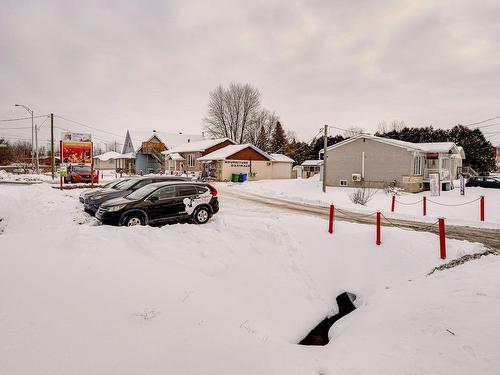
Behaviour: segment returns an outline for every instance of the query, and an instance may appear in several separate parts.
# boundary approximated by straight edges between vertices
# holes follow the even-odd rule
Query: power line
[[[31,129],[31,126],[27,126],[29,127],[14,127],[0,128],[0,130],[14,130],[27,129]]]
[[[63,117],[58,115],[55,115],[53,116],[69,122],[85,127],[91,129],[101,132],[105,133],[122,138],[126,138],[122,135],[118,135],[118,134],[103,130],[100,129],[89,125]]]
[[[483,120],[473,123],[463,125],[465,126],[472,126],[484,123],[492,120],[499,119],[500,117],[500,115],[497,115],[497,116]]]
[[[15,118],[7,119],[0,119],[0,122],[20,121],[21,120],[30,120],[32,119],[31,115],[30,117]],[[48,116],[49,115],[39,115],[37,116],[33,116],[33,119],[40,118]]]

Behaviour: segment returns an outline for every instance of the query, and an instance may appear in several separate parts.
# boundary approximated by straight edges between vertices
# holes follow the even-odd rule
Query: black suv
[[[216,189],[209,184],[193,182],[164,182],[162,183],[152,183],[137,190],[124,197],[109,200],[101,205],[96,214],[96,218],[105,224],[129,226],[152,224],[162,224],[187,220],[191,220],[198,224],[204,224],[219,210],[219,206]]]
[[[500,177],[482,176],[475,176],[469,178],[466,184],[467,187],[474,187],[495,188],[500,188]]]
[[[134,177],[129,179],[129,180],[119,184],[113,189],[106,190],[89,196],[88,199],[84,199],[84,210],[91,215],[95,214],[102,203],[110,199],[119,197],[123,197],[149,184],[158,182],[177,181],[190,181],[190,178],[173,176],[155,176],[149,177]]]

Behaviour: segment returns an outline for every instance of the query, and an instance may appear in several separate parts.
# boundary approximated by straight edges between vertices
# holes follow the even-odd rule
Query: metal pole
[[[34,127],[35,129],[35,148],[36,162],[36,166],[37,174],[40,174],[39,161],[39,156],[38,139],[38,129],[36,123]]]
[[[51,120],[51,164],[52,180],[56,179],[55,178],[55,159],[54,140],[54,118],[53,113],[50,114]]]
[[[34,149],[35,151],[34,138],[34,121],[33,116],[34,118],[33,111],[31,111],[32,127],[31,125],[32,135],[32,167],[35,168],[35,163],[34,159],[35,155]]]
[[[328,125],[324,125],[324,145],[323,152],[324,150],[323,156],[324,154],[323,163],[322,183],[322,190],[324,194],[326,191],[326,178],[327,158],[327,139],[328,129]]]

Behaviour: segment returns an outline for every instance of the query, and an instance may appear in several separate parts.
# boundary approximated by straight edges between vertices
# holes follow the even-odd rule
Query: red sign
[[[92,164],[92,142],[62,142],[62,163],[69,164]]]
[[[427,153],[426,155],[427,159],[438,159],[438,153]]]

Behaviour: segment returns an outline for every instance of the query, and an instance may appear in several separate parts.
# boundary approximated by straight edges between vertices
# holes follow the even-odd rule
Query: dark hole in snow
[[[350,313],[356,309],[353,302],[356,298],[354,294],[346,292],[342,293],[336,299],[339,309],[337,314],[331,317],[327,317],[316,326],[303,340],[299,342],[299,345],[308,345],[323,346],[329,343],[329,339],[328,334],[330,329],[334,323],[346,315]]]

